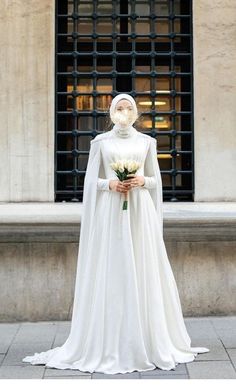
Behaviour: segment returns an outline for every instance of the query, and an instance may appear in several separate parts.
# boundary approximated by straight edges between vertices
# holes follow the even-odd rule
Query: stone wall
[[[79,219],[70,219],[78,208],[76,204],[71,204],[71,214],[62,215],[64,206],[57,212],[47,216],[48,208],[37,214],[37,202],[54,202],[54,109],[55,1],[49,0],[15,0],[1,0],[0,44],[1,49],[0,64],[1,68],[0,119],[1,140],[0,145],[0,202],[33,202],[31,209],[25,207],[21,217],[17,217],[17,208],[0,209],[0,306],[0,321],[70,319],[76,270],[79,235]],[[236,149],[235,127],[236,123],[236,2],[232,0],[193,0],[194,68],[194,101],[195,203],[189,203],[189,210],[184,210],[186,203],[165,203],[165,208],[174,205],[179,206],[176,215],[168,218],[168,210],[165,216],[165,239],[168,253],[179,290],[185,316],[224,314],[236,314],[235,253],[236,249],[235,210],[227,210],[226,204],[213,217],[209,209],[214,202],[236,201],[236,181],[235,177]],[[203,205],[196,216],[191,213],[191,208],[196,204]]]
[[[0,75],[1,90],[0,97],[0,130],[1,134],[0,149],[0,179],[1,183],[0,196],[0,201],[20,202],[31,201],[54,201],[54,70],[55,66],[54,61],[55,49],[54,40],[55,18],[54,1],[40,0],[13,1],[9,0],[1,0],[0,46],[1,48],[0,65],[1,70]]]
[[[0,43],[2,54],[0,58],[1,73],[0,118],[1,141],[0,146],[0,174],[1,180],[0,201],[18,202],[37,201],[54,201],[54,83],[55,65],[54,61],[55,47],[55,1],[49,0],[14,1],[2,0],[1,4]],[[236,114],[236,4],[234,0],[198,0],[193,2],[194,96],[194,112],[195,192],[194,201],[236,201],[236,192],[235,166],[236,162],[236,138],[235,134]]]
[[[236,157],[236,59],[236,0],[195,0],[193,4],[193,29],[194,69],[194,106],[195,114],[194,118],[195,166],[195,192],[194,201],[236,201],[236,181],[235,177]]]

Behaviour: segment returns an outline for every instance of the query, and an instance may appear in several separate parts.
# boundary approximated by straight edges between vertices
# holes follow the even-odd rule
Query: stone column
[[[193,15],[194,87],[195,133],[194,137],[195,145],[195,201],[236,201],[236,181],[235,177],[236,159],[236,0],[198,0],[193,2]]]
[[[0,148],[0,179],[1,183],[0,196],[0,201],[13,202],[38,201],[54,201],[54,73],[55,69],[54,56],[55,1],[51,0],[1,0],[0,45],[1,49],[0,62],[1,73],[0,114],[0,129],[1,133]]]

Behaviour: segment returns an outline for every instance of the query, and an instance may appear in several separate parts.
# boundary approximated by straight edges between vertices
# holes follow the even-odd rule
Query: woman
[[[164,370],[174,369],[178,363],[185,363],[193,361],[198,353],[208,352],[209,348],[189,346],[191,342],[184,323],[180,301],[176,284],[167,255],[163,237],[162,182],[156,152],[156,140],[145,134],[137,131],[133,125],[138,116],[136,104],[133,98],[127,94],[121,94],[113,98],[110,109],[110,117],[114,124],[112,130],[98,135],[92,140],[84,183],[83,210],[81,225],[75,292],[70,334],[65,343],[60,347],[26,357],[22,360],[34,364],[44,364],[48,367],[63,369],[76,369],[86,372],[101,372],[107,374],[123,373],[137,371],[153,370],[157,367]],[[133,160],[140,165],[133,178],[121,181],[112,166],[116,161]],[[123,209],[125,195],[127,199],[127,210]]]

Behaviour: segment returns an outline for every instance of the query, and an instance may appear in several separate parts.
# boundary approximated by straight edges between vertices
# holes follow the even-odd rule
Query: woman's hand
[[[109,183],[109,188],[113,191],[121,192],[124,193],[131,189],[131,188],[139,186],[143,186],[145,182],[144,176],[141,176],[139,175],[132,178],[130,178],[121,182],[120,180],[110,180]]]
[[[109,186],[110,190],[118,192],[125,193],[129,190],[129,187],[124,184],[124,182],[122,182],[119,180],[110,180],[109,182]]]
[[[130,189],[134,187],[141,186],[143,186],[145,182],[144,176],[138,175],[136,176],[135,176],[124,181],[124,185],[128,187]]]

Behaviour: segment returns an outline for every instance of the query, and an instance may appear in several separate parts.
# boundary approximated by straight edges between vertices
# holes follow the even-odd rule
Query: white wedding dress
[[[193,361],[198,353],[209,352],[207,347],[191,347],[191,341],[185,326],[177,287],[168,258],[163,238],[162,191],[161,179],[156,150],[156,140],[134,129],[128,138],[119,138],[113,130],[99,135],[92,141],[84,184],[83,211],[81,225],[79,250],[73,310],[70,332],[65,344],[31,356],[26,356],[22,361],[34,364],[44,364],[48,367],[60,369],[77,369],[84,372],[98,372],[110,374],[152,370],[157,367],[164,370],[174,369],[178,363],[185,363]],[[134,159],[141,162],[141,167],[136,174],[145,176],[145,186],[133,187],[128,194],[128,210],[122,210],[124,194],[109,190],[109,179],[118,179],[109,164],[121,158]]]

